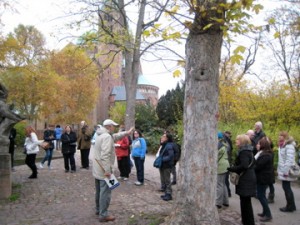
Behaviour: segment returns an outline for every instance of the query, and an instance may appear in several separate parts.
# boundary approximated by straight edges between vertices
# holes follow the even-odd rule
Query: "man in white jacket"
[[[113,172],[113,167],[115,159],[115,153],[114,142],[117,140],[122,138],[127,135],[130,135],[134,128],[131,128],[130,130],[122,132],[115,134],[113,134],[115,127],[119,125],[112,120],[108,119],[103,122],[103,127],[98,128],[96,132],[97,134],[95,141],[93,163],[93,175],[95,178],[95,182],[96,194],[95,198],[96,206],[96,215],[99,215],[99,222],[105,222],[114,221],[115,217],[108,215],[108,210],[111,198],[111,191],[108,186],[104,179],[108,177],[108,180]]]

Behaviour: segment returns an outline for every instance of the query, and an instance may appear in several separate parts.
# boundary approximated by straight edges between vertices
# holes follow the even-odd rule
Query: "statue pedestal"
[[[12,189],[11,170],[11,157],[9,153],[2,153],[0,152],[0,193],[0,199],[4,199],[9,197],[12,193]]]

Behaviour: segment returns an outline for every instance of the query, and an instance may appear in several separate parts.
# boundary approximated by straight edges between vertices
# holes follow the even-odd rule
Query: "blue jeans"
[[[263,210],[262,214],[267,217],[272,217],[270,209],[268,205],[268,201],[266,197],[266,189],[267,189],[269,185],[267,185],[257,184],[257,197],[260,202],[262,206]]]
[[[95,179],[95,185],[96,193],[95,197],[96,209],[96,213],[99,213],[99,217],[101,218],[109,216],[108,215],[108,210],[111,199],[111,191],[108,186],[104,180],[101,180]]]
[[[41,163],[44,164],[47,160],[48,162],[48,168],[50,166],[52,158],[53,150],[52,148],[45,150],[46,153],[44,158]]]
[[[137,180],[142,183],[144,183],[144,165],[145,159],[140,157],[133,157],[137,172]]]

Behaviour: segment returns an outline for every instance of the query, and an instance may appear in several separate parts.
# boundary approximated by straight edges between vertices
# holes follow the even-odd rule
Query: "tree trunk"
[[[180,224],[215,225],[220,223],[218,213],[215,204],[217,169],[217,132],[218,98],[218,85],[219,67],[222,39],[222,32],[216,32],[197,34],[191,32],[188,38],[186,46],[186,80],[184,116],[184,140],[182,156],[180,163],[178,189],[174,206],[169,219],[166,224],[180,225]]]

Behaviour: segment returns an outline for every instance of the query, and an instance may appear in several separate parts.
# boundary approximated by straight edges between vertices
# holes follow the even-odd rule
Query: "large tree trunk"
[[[176,194],[176,200],[170,217],[166,224],[180,225],[181,224],[214,225],[219,224],[219,219],[217,210],[215,204],[216,188],[217,166],[217,132],[218,98],[218,87],[219,65],[222,40],[222,32],[216,32],[197,34],[191,32],[188,38],[186,46],[186,83],[185,96],[184,119],[184,140],[182,156],[180,164],[178,190]]]

